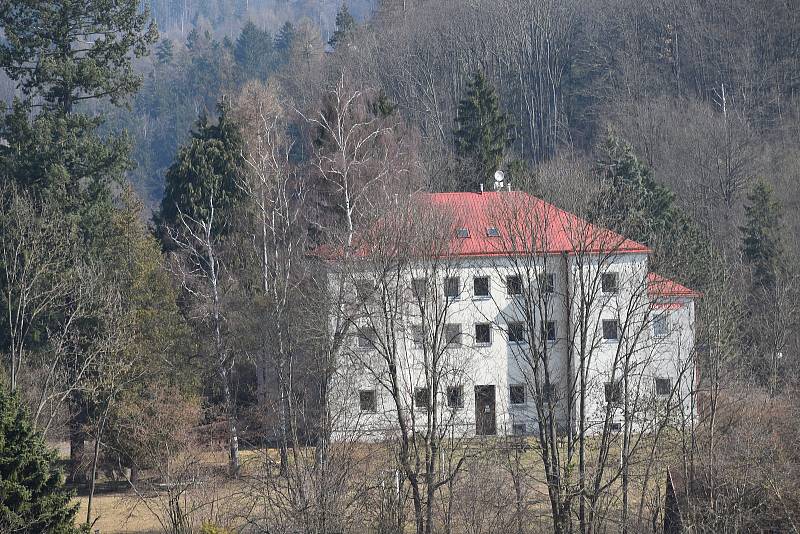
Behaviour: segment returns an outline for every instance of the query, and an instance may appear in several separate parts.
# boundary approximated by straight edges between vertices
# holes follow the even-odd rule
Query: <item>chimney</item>
[[[484,184],[482,183],[480,183],[480,193],[481,195],[484,191]]]

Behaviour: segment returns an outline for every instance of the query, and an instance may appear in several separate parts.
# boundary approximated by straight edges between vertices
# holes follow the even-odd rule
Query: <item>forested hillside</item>
[[[104,520],[93,499],[100,484],[152,515],[155,530],[175,532],[371,532],[663,532],[667,518],[697,532],[792,532],[800,522],[798,404],[800,353],[800,0],[359,0],[63,0],[54,6],[35,0],[0,3],[0,203],[0,344],[5,408],[30,442],[69,442],[67,481],[83,498],[77,522]],[[632,409],[620,428],[608,415],[597,434],[554,428],[552,436],[458,442],[431,415],[425,427],[367,449],[355,434],[335,443],[330,383],[353,339],[363,340],[364,300],[393,297],[381,281],[399,269],[398,250],[412,256],[450,226],[416,212],[412,202],[420,192],[489,191],[501,169],[511,190],[527,192],[650,247],[649,269],[697,291],[695,343],[683,372],[692,377],[691,414],[679,411],[683,401],[649,405],[656,422],[642,430]],[[387,254],[368,292],[351,303],[346,293],[363,265],[353,259],[362,231],[378,228],[369,246]],[[60,524],[75,517],[45,450],[38,465],[52,486]],[[28,492],[18,512],[0,509],[0,529],[37,513]],[[331,250],[345,258],[329,278]],[[579,398],[539,400],[539,409]],[[425,391],[449,396],[436,379]],[[401,393],[375,378],[397,400]]]

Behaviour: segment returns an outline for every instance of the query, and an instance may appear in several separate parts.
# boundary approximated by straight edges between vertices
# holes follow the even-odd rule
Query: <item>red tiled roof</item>
[[[678,283],[663,277],[655,273],[648,273],[648,292],[651,296],[662,297],[674,297],[697,298],[702,297],[701,293],[692,290]]]
[[[649,253],[649,249],[643,244],[627,239],[612,231],[597,227],[578,217],[538,198],[523,192],[461,193],[434,193],[421,195],[423,201],[451,212],[454,220],[454,227],[451,253],[462,256],[490,256],[536,252],[545,254],[585,252],[626,253]],[[465,227],[469,232],[469,238],[459,238],[456,231]],[[487,228],[498,228],[500,235],[495,238],[487,235]]]

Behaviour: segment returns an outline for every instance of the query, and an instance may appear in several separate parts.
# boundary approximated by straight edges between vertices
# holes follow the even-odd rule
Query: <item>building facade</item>
[[[347,268],[333,268],[330,283],[342,292],[344,305],[333,322],[345,332],[330,390],[333,439],[381,440],[402,431],[447,433],[457,438],[485,435],[531,435],[543,431],[542,421],[554,417],[562,431],[594,432],[627,424],[645,427],[655,414],[669,411],[684,418],[692,409],[695,292],[648,271],[649,248],[583,220],[523,192],[427,194],[416,200],[436,222],[439,230],[426,235],[411,222],[382,229],[386,239],[373,235]],[[398,243],[403,239],[417,243],[403,254]],[[415,221],[427,216],[409,211],[401,216]]]

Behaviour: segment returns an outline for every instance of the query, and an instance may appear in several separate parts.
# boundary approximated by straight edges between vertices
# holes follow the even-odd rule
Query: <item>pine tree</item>
[[[166,38],[161,40],[157,48],[156,55],[157,60],[160,65],[168,65],[172,62],[174,55],[174,48],[173,43],[171,39]]]
[[[335,48],[347,40],[356,27],[356,22],[354,18],[350,13],[347,4],[343,2],[338,11],[336,17],[336,28],[328,43],[330,46]]]
[[[745,225],[739,228],[742,233],[742,251],[744,262],[751,267],[752,271],[754,288],[765,289],[773,288],[777,280],[780,262],[783,252],[782,231],[782,211],[779,203],[774,197],[772,188],[762,180],[757,180],[748,196],[748,203],[745,207]]]
[[[175,228],[180,227],[180,214],[199,221],[208,220],[210,216],[210,206],[213,199],[217,229],[223,229],[227,223],[226,219],[242,194],[237,184],[244,170],[242,156],[243,142],[240,130],[230,116],[225,104],[218,104],[219,119],[213,124],[204,112],[199,118],[191,139],[179,151],[175,161],[167,171],[164,195],[161,204],[159,223]]]
[[[282,54],[286,54],[291,47],[295,34],[295,30],[293,25],[287,21],[281,27],[275,39],[274,45],[276,50]]]
[[[270,33],[257,27],[252,21],[248,21],[244,26],[235,44],[234,51],[234,57],[241,70],[244,79],[255,79],[266,80],[272,68],[273,40]]]
[[[508,132],[508,118],[500,109],[498,97],[495,90],[481,72],[476,72],[469,84],[465,96],[459,103],[456,121],[457,125],[454,133],[456,155],[465,163],[467,168],[473,168],[476,174],[472,179],[472,183],[464,183],[463,188],[476,189],[480,183],[492,184],[494,172],[499,169],[503,160],[510,140]]]
[[[7,393],[4,388],[0,388],[0,532],[44,532],[57,534],[78,532],[74,525],[77,506],[70,503],[74,495],[64,488],[63,476],[54,466],[56,459],[55,452],[47,449],[41,436],[33,430],[30,420],[14,394]]]

